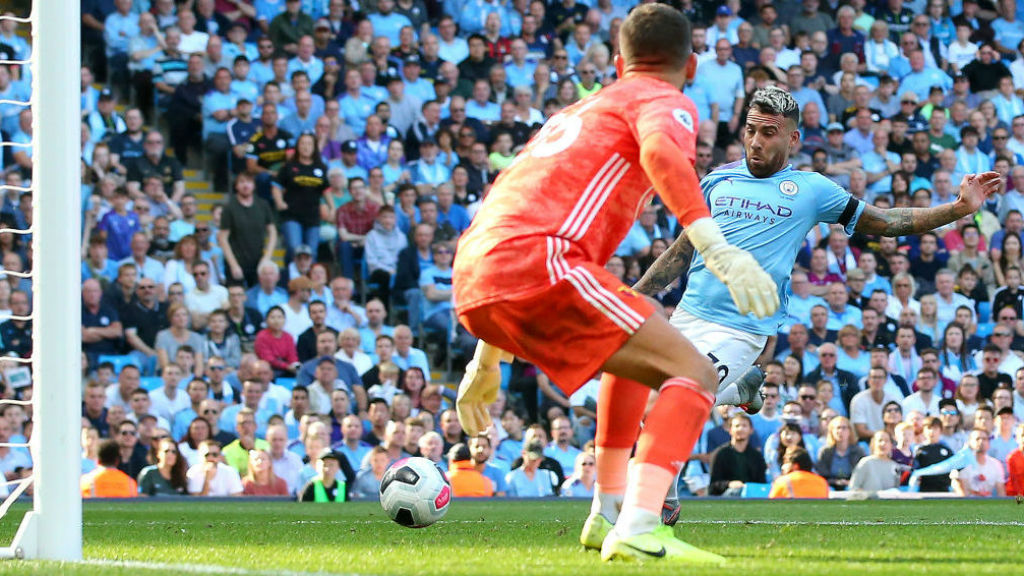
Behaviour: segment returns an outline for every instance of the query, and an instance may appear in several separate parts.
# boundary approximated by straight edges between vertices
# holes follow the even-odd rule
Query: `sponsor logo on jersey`
[[[779,185],[780,191],[784,194],[788,196],[792,196],[798,193],[798,186],[794,181],[790,180],[783,180]]]
[[[690,113],[685,110],[676,108],[672,113],[674,119],[685,127],[689,132],[694,132],[694,122]]]
[[[793,213],[792,209],[782,205],[777,206],[770,203],[752,199],[727,196],[720,196],[713,199],[714,212],[713,217],[722,216],[738,218],[772,224],[782,219],[791,217]]]

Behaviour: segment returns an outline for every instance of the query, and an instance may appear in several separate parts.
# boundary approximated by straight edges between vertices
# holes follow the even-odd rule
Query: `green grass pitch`
[[[643,565],[603,564],[596,553],[585,553],[576,538],[589,504],[582,502],[455,501],[442,523],[415,531],[390,522],[375,502],[323,505],[276,502],[157,502],[137,503],[87,502],[84,509],[84,557],[93,563],[71,565],[0,560],[0,575],[189,574],[276,575],[335,574],[398,575],[535,575],[692,574],[789,575],[960,574],[1024,574],[1024,506],[1014,501],[809,502],[719,501],[685,502],[677,535],[731,559],[725,568],[691,568],[649,563]],[[20,513],[0,521],[0,533],[6,544]]]

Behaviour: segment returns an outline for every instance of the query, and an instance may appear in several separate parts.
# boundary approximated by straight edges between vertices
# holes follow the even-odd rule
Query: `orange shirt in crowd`
[[[827,481],[821,476],[814,473],[800,470],[795,471],[777,478],[773,483],[768,498],[829,498],[829,487]]]
[[[136,481],[126,474],[116,468],[108,468],[100,467],[83,476],[80,483],[82,498],[132,498],[138,496],[138,489]]]
[[[452,464],[448,472],[449,480],[452,486],[453,496],[458,497],[490,497],[494,495],[494,489],[493,482],[475,469],[472,461],[460,461]]]

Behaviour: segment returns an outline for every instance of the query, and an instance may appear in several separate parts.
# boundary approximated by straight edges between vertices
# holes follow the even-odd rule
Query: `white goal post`
[[[32,508],[25,516],[11,546],[0,548],[0,558],[30,558],[76,562],[82,558],[82,528],[79,483],[81,472],[81,314],[80,245],[81,241],[80,138],[80,3],[76,0],[34,0],[30,17],[32,40],[33,177],[31,187],[33,194],[32,244],[33,318],[33,430],[30,446],[34,466],[31,481],[33,488]],[[12,489],[12,497],[0,509],[2,515],[29,484],[25,482]]]

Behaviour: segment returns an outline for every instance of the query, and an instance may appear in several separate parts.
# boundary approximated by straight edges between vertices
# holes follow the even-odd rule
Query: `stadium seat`
[[[741,494],[741,498],[767,498],[770,492],[770,484],[762,483],[753,483],[749,482],[744,485]]]
[[[276,384],[288,389],[288,390],[292,390],[296,384],[296,378],[284,377],[274,379]]]
[[[988,323],[991,319],[991,303],[987,301],[983,301],[978,303],[977,311],[978,315],[978,323]]]
[[[144,377],[140,378],[140,387],[146,390],[151,392],[155,390],[159,389],[163,387],[163,381],[161,377],[157,376],[153,376],[149,377]]]
[[[991,322],[986,322],[982,323],[979,323],[977,327],[976,335],[982,338],[986,338],[991,335],[994,329],[995,323]]]
[[[107,362],[111,363],[113,366],[115,375],[119,375],[124,366],[131,365],[139,367],[137,363],[131,355],[100,355],[97,362],[100,364]]]

